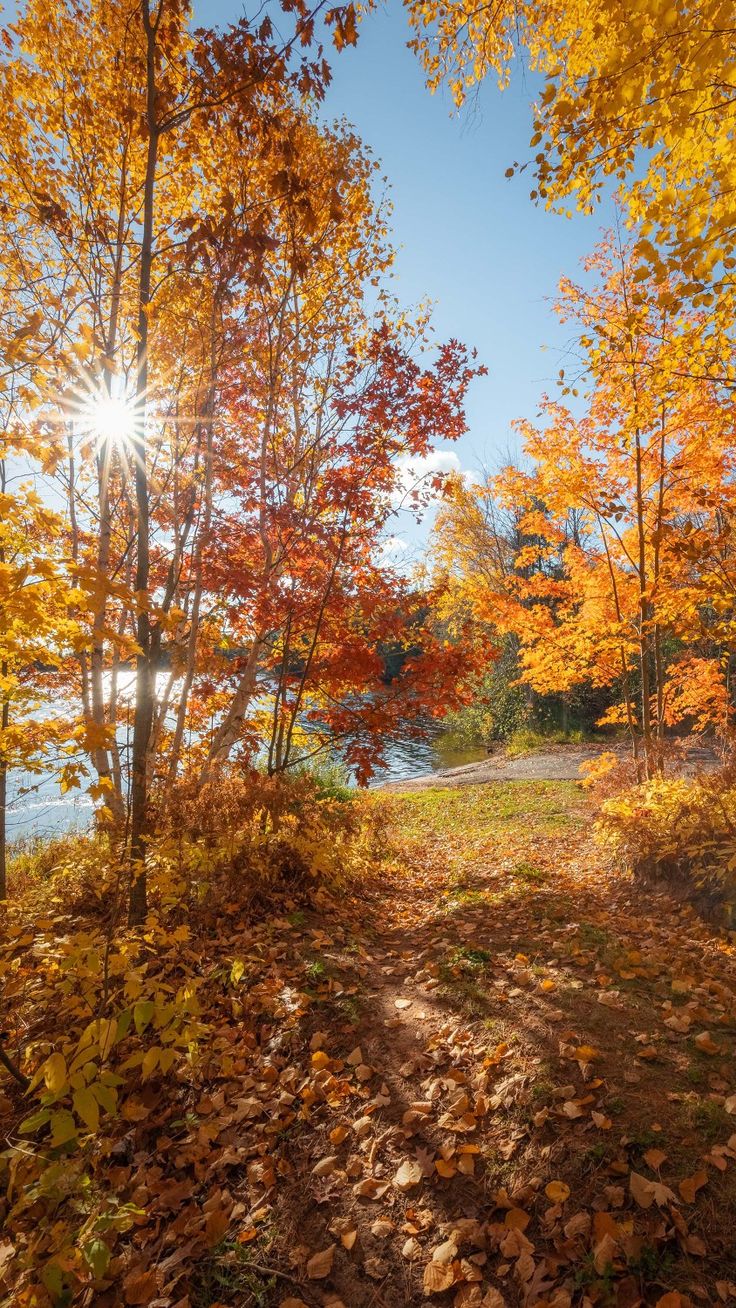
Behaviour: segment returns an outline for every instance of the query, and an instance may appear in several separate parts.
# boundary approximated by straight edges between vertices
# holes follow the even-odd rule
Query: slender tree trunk
[[[163,8],[161,3],[155,23],[151,18],[148,0],[142,0],[141,11],[147,42],[147,113],[148,147],[144,191],[144,205],[138,302],[138,326],[135,431],[135,492],[137,515],[137,546],[135,586],[138,607],[137,632],[136,694],[134,716],[131,789],[131,834],[130,847],[131,879],[129,905],[129,923],[141,924],[147,913],[146,856],[148,813],[148,747],[152,724],[155,670],[152,666],[149,581],[150,561],[149,491],[146,453],[146,410],[148,379],[148,319],[150,303],[153,238],[154,195],[158,148],[156,73],[156,35]]]
[[[639,648],[642,710],[642,728],[647,780],[656,772],[656,762],[653,738],[651,710],[651,656],[650,633],[650,606],[647,588],[648,583],[645,524],[641,433],[637,425],[635,439],[637,536],[638,543],[639,629]]]
[[[643,780],[639,747],[639,741],[631,706],[631,688],[629,664],[625,647],[622,642],[620,650],[622,673],[622,682],[625,699],[627,724],[632,746],[632,750],[637,776],[637,782]],[[607,538],[601,517],[596,511],[606,556],[618,626],[622,626],[622,613],[618,588]]]
[[[9,701],[6,694],[3,699],[0,721],[0,900],[5,900],[7,893],[7,779],[8,775],[7,758],[4,746],[4,740],[9,724]],[[0,672],[4,679],[7,675],[7,664],[3,661]],[[4,552],[0,549],[0,563]]]

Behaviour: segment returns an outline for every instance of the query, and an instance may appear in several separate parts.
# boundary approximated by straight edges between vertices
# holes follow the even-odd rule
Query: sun
[[[85,408],[86,425],[101,446],[108,443],[122,449],[133,446],[135,435],[135,409],[131,400],[123,393],[99,392],[89,398]]]

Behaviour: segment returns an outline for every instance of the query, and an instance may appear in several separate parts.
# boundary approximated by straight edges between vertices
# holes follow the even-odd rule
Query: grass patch
[[[515,878],[527,884],[533,885],[545,883],[548,879],[547,875],[543,870],[531,863],[522,861],[515,866],[513,873]]]
[[[244,1308],[269,1308],[278,1280],[250,1267],[252,1259],[249,1251],[242,1246],[229,1242],[224,1242],[213,1250],[207,1259],[199,1263],[192,1288],[192,1308],[212,1308],[226,1300],[235,1301]]]

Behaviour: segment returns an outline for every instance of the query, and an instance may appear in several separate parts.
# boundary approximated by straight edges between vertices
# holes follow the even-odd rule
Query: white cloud
[[[390,535],[384,541],[381,548],[382,557],[388,562],[394,561],[407,552],[410,548],[410,543],[398,535]]]

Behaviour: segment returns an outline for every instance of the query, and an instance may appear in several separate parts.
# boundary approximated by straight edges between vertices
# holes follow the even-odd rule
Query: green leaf
[[[50,1262],[44,1268],[41,1274],[41,1278],[45,1288],[58,1299],[62,1295],[63,1289],[63,1273],[61,1268],[55,1262]]]
[[[117,1108],[118,1097],[115,1089],[107,1085],[98,1082],[89,1087],[100,1106],[108,1113],[114,1114]]]
[[[51,1116],[50,1108],[43,1108],[25,1119],[20,1124],[18,1128],[19,1132],[24,1134],[33,1133],[48,1122]]]
[[[136,1003],[133,1010],[136,1032],[140,1035],[145,1029],[152,1019],[155,1009],[155,1004],[149,1000]]]
[[[51,1133],[51,1143],[55,1146],[60,1146],[76,1138],[77,1134],[77,1127],[73,1114],[65,1108],[52,1113],[50,1117]]]
[[[133,1016],[132,1010],[128,1008],[121,1013],[118,1018],[117,1027],[116,1040],[122,1039],[128,1032]]]
[[[107,1271],[111,1257],[111,1252],[105,1241],[97,1236],[83,1246],[83,1255],[94,1276],[98,1280],[102,1279]]]

